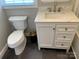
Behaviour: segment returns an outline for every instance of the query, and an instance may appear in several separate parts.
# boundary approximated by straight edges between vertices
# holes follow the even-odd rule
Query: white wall
[[[23,15],[28,16],[28,23],[30,28],[29,29],[33,31],[34,29],[35,31],[35,25],[34,20],[36,16],[38,9],[36,8],[15,8],[13,9],[6,9],[6,14],[7,12],[8,17],[15,15]]]
[[[0,58],[3,56],[1,56],[4,51],[3,50],[3,49],[7,43],[7,38],[11,31],[11,29],[9,21],[8,22],[7,17],[3,9],[0,7]],[[2,51],[3,51],[3,52],[2,53]]]
[[[23,8],[25,7],[21,8],[12,8],[6,9],[6,12],[8,16],[17,15],[24,15],[28,16],[28,21],[30,31],[31,30],[35,30],[35,25],[34,20],[36,16],[38,9],[40,7],[44,6],[44,7],[49,5],[50,4],[45,4],[40,2],[40,0],[38,0],[39,2],[39,6],[37,8]],[[72,2],[70,1],[71,2],[61,3],[57,4],[57,6],[61,5],[62,7],[64,4],[65,9],[67,7],[71,9],[72,9]]]
[[[72,47],[73,49],[74,54],[76,58],[77,59],[79,59],[79,33],[77,31],[77,34],[75,36]]]
[[[79,0],[76,0],[74,8],[74,11],[77,17],[79,18]]]
[[[76,57],[76,59],[79,59],[79,28],[78,26],[78,30],[73,42],[73,45],[72,45],[74,53]],[[76,0],[75,6],[74,7],[74,11],[77,17],[79,18],[79,0]]]

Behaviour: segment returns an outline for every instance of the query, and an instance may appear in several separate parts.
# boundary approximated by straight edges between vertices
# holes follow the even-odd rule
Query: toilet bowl
[[[24,31],[27,27],[27,16],[11,16],[8,20],[10,21],[16,30],[9,35],[8,38],[7,43],[9,48],[13,48],[15,50],[15,54],[18,55],[19,55],[23,52],[26,45],[26,39],[24,35]]]
[[[14,48],[16,56],[17,55],[18,55],[22,53],[25,47],[26,43],[26,39],[24,35],[22,30],[16,30],[18,31],[14,31],[13,34],[12,32],[8,38],[7,42],[9,47],[12,48]]]

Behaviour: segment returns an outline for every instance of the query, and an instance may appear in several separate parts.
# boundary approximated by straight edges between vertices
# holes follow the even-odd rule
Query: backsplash
[[[73,1],[68,1],[70,2],[57,2],[57,8],[61,7],[63,9],[68,10],[72,10],[73,6]],[[51,7],[52,5],[52,9],[54,5],[53,1],[52,3],[46,3],[40,2],[39,5],[39,9],[44,8]]]

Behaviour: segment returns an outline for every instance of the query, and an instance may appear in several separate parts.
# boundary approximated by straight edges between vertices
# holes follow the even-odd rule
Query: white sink
[[[73,12],[69,10],[63,10],[60,12],[47,12],[47,10],[43,10],[39,11],[36,18],[35,17],[35,22],[79,22],[78,18],[77,18]]]
[[[61,17],[65,15],[64,12],[45,12],[44,14],[44,18],[47,19],[60,19],[65,17]]]

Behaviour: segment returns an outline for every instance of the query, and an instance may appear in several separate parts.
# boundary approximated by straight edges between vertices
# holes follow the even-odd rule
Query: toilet
[[[19,55],[23,52],[26,45],[26,42],[27,40],[24,35],[24,31],[27,27],[27,16],[11,16],[9,19],[9,20],[12,24],[16,30],[11,33],[8,37],[7,43],[9,48],[13,48],[15,52],[16,55]]]

